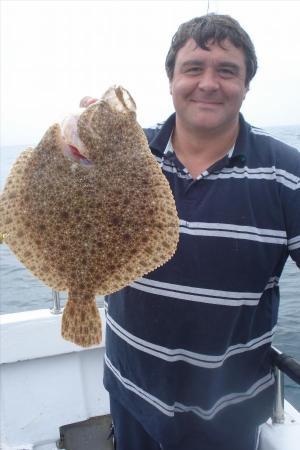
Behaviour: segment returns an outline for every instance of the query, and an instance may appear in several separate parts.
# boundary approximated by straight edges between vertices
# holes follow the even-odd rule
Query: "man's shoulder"
[[[279,138],[277,133],[275,134],[273,130],[268,130],[254,126],[249,125],[248,129],[249,133],[250,154],[256,157],[260,161],[271,162],[273,161],[275,165],[280,166],[290,166],[291,168],[296,166],[300,167],[300,151],[286,142]]]
[[[154,140],[161,130],[165,122],[163,121],[164,122],[159,122],[151,126],[144,128],[143,129],[144,132],[147,138],[148,142],[149,143]]]
[[[249,125],[249,131],[253,142],[259,144],[263,144],[267,145],[267,148],[279,152],[289,152],[292,154],[299,156],[299,151],[295,148],[280,138],[277,133],[272,130],[267,130],[267,129]]]
[[[159,122],[152,126],[143,128],[145,134],[148,140],[148,142],[152,151],[157,151],[160,153],[164,151],[172,132],[175,125],[175,112],[164,121]]]

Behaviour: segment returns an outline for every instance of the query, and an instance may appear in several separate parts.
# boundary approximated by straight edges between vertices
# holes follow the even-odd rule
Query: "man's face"
[[[176,112],[177,119],[187,130],[200,130],[208,132],[226,130],[236,123],[239,111],[249,87],[245,85],[246,69],[244,54],[242,50],[236,47],[227,39],[222,42],[223,49],[216,43],[208,43],[209,51],[200,48],[193,39],[189,39],[186,43],[178,52],[176,58],[173,78],[170,82],[170,90]]]

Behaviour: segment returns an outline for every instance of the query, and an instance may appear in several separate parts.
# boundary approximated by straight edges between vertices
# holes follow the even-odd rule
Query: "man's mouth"
[[[215,101],[199,99],[192,99],[192,102],[198,103],[206,105],[221,105],[222,103],[223,102]]]

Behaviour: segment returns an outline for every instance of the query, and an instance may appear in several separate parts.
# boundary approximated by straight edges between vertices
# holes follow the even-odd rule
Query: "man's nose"
[[[208,92],[218,90],[219,86],[219,81],[218,76],[213,69],[207,69],[205,70],[204,70],[199,78],[198,85],[199,89],[203,90]]]

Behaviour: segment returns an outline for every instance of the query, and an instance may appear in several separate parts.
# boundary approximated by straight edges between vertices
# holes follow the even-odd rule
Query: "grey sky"
[[[172,37],[181,22],[206,13],[208,1],[107,1],[26,1],[1,1],[1,145],[30,144],[38,142],[49,125],[62,119],[64,115],[77,108],[80,99],[85,95],[100,96],[111,84],[121,84],[130,91],[137,104],[139,122],[145,126],[165,119],[173,110],[167,79],[164,70],[164,60]],[[250,35],[256,47],[259,63],[259,70],[251,85],[242,110],[248,121],[257,126],[300,124],[300,41],[299,37],[300,1],[225,1],[210,1],[210,11],[229,14],[236,18]]]

